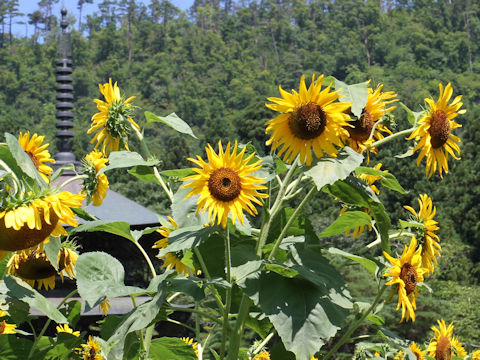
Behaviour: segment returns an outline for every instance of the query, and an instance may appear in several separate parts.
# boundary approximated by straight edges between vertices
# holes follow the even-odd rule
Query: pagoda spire
[[[73,71],[72,67],[73,63],[70,58],[71,54],[71,46],[69,34],[66,32],[68,26],[67,15],[67,10],[62,7],[61,12],[62,17],[61,24],[61,31],[58,43],[58,50],[59,58],[56,62],[56,80],[57,84],[56,89],[56,108],[57,110],[56,115],[57,121],[56,126],[58,130],[56,133],[58,153],[54,157],[56,161],[55,169],[67,164],[73,164],[77,167],[79,163],[72,151],[72,140],[74,133],[72,130],[74,126],[73,119],[74,115],[72,111],[73,107],[73,79],[71,75]]]

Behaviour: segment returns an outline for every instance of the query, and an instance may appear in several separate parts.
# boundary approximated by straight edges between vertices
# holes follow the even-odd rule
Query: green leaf
[[[151,160],[144,160],[141,155],[135,152],[127,151],[115,151],[110,153],[109,157],[109,161],[108,165],[99,170],[98,174],[101,174],[105,172],[113,169],[124,168],[128,168],[138,166],[156,166],[160,161],[155,159]]]
[[[80,319],[81,315],[82,306],[82,302],[77,300],[73,300],[68,302],[59,310],[68,318],[68,322],[73,328],[77,324]]]
[[[21,279],[6,274],[4,281],[5,288],[0,288],[0,292],[2,292],[6,295],[15,299],[20,300],[37,309],[57,323],[66,323],[68,322],[65,316],[51,303],[42,295]]]
[[[401,186],[396,178],[393,174],[387,172],[366,167],[359,167],[354,171],[358,175],[365,174],[370,175],[379,176],[381,184],[386,187],[398,192],[402,194],[406,193],[405,189]]]
[[[354,115],[359,118],[361,117],[362,111],[365,106],[367,102],[368,94],[368,82],[359,83],[351,85],[349,85],[337,79],[335,81],[335,89],[337,90],[342,89],[338,92],[345,96],[340,99],[343,102],[352,102],[351,110]]]
[[[152,113],[147,111],[145,115],[147,123],[158,122],[163,123],[177,131],[181,133],[187,134],[197,139],[189,125],[180,118],[174,113],[172,113],[165,117],[158,116]]]
[[[192,297],[194,300],[199,301],[205,298],[205,293],[202,287],[202,280],[189,277],[178,277],[176,278],[168,279],[168,291],[181,292]]]
[[[404,103],[400,102],[400,106],[407,112],[407,119],[412,126],[414,126],[417,122],[420,117],[426,112],[424,111],[418,112],[414,112],[407,107]]]
[[[81,208],[73,208],[71,209],[74,213],[74,214],[81,218],[87,221],[94,221],[99,219],[89,213],[85,210]]]
[[[92,308],[99,305],[104,300],[114,297],[145,294],[146,290],[136,287],[124,285],[124,269],[121,263],[109,254],[101,252],[90,252],[79,255],[76,264],[77,285],[80,296],[85,300],[85,310],[87,311]]]
[[[154,181],[158,182],[154,174],[154,172],[153,167],[141,165],[133,167],[129,171],[128,169],[128,173],[132,175],[145,182],[149,182]]]
[[[199,222],[201,217],[198,218],[194,215],[197,207],[197,197],[194,196],[186,198],[191,189],[187,188],[180,187],[174,195],[173,200],[171,207],[172,213],[172,217],[176,220],[179,227],[185,226],[187,224],[194,225],[192,224],[199,225],[205,222]]]
[[[122,321],[116,329],[113,335],[108,339],[107,344],[111,349],[108,354],[107,360],[122,360],[123,358],[125,338],[130,333],[148,327],[158,314],[165,300],[165,291],[161,291],[153,297],[153,299],[139,306],[131,311]]]
[[[152,341],[150,351],[150,355],[152,359],[173,359],[192,360],[196,360],[197,358],[194,351],[192,346],[177,338],[161,337],[163,338],[157,338]]]
[[[100,334],[101,338],[106,339],[110,338],[114,333],[116,328],[117,328],[122,321],[123,316],[112,315],[108,315],[102,320],[97,322],[101,325],[100,330]]]
[[[282,242],[281,248],[283,248],[283,243],[287,241],[286,239],[292,236],[296,238],[291,238],[291,242],[298,242],[300,236],[304,236],[306,244],[319,244],[319,240],[309,218],[302,214],[301,213],[293,222],[288,229],[285,238]],[[270,243],[277,239],[281,231],[295,211],[295,209],[289,208],[283,208],[279,214],[274,219],[267,238],[269,243]]]
[[[6,256],[1,260],[0,261],[0,280],[2,280],[7,273],[7,267],[8,261],[9,261],[11,256]]]
[[[157,231],[160,227],[156,226],[158,227],[148,227],[141,230],[131,230],[131,234],[134,242],[138,242],[141,238],[142,236],[150,234]]]
[[[71,358],[74,352],[74,349],[79,347],[82,342],[82,337],[77,337],[71,334],[67,333],[58,333],[56,342],[54,345],[54,347],[47,351],[45,355],[45,360],[63,360]]]
[[[347,211],[340,216],[326,229],[318,237],[326,237],[335,235],[340,234],[350,229],[357,227],[371,224],[371,220],[370,215],[362,211]]]
[[[46,244],[45,242],[44,249],[45,253],[48,259],[54,268],[58,271],[58,257],[61,247],[61,242],[59,237],[50,237],[50,239]]]
[[[0,336],[0,359],[5,360],[12,360],[25,359],[25,355],[29,353],[31,348],[33,344],[31,341],[24,338],[20,338],[13,334]]]
[[[367,315],[366,319],[373,323],[374,324],[379,325],[381,326],[385,324],[385,320],[381,317],[377,315],[371,313]]]
[[[182,251],[188,249],[192,249],[198,246],[209,238],[212,233],[216,231],[216,228],[208,226],[196,225],[197,226],[192,226],[178,229],[173,231],[169,234],[169,245],[165,248],[160,250],[158,256],[163,256],[169,252],[173,252]]]
[[[366,269],[374,276],[376,276],[378,268],[378,266],[375,262],[371,260],[357,255],[351,254],[342,250],[336,248],[330,247],[332,248],[327,249],[328,252],[335,255],[339,255],[345,257],[358,263],[364,267]]]
[[[269,333],[272,327],[272,325],[268,318],[263,315],[264,314],[260,314],[255,317],[248,316],[244,324],[253,330],[260,336],[261,336],[263,340]]]
[[[186,168],[188,169],[179,169],[165,170],[160,172],[160,174],[164,175],[164,176],[176,178],[181,178],[192,175],[197,174],[190,168]]]
[[[244,291],[265,314],[269,318],[282,340],[286,349],[294,353],[297,359],[308,360],[325,342],[336,334],[347,315],[351,306],[342,276],[319,254],[310,250],[294,248],[290,267],[300,274],[294,278],[286,278],[274,272],[257,272],[251,275],[240,285]]]
[[[6,132],[5,135],[6,141],[10,150],[11,154],[15,160],[18,166],[22,171],[24,173],[34,180],[36,184],[42,187],[46,187],[47,185],[43,179],[30,158],[26,152],[24,151],[16,137]]]
[[[337,158],[326,157],[319,159],[315,165],[309,170],[304,173],[312,179],[319,190],[324,186],[328,184],[333,184],[338,180],[344,179],[362,163],[363,159],[363,155],[359,154],[349,147],[345,147],[338,155]]]
[[[250,274],[255,272],[259,270],[263,263],[261,259],[256,255],[255,250],[255,245],[243,243],[231,248],[231,275],[234,280],[240,280],[244,278]]]
[[[94,220],[96,221],[91,221],[72,229],[69,234],[72,234],[82,232],[92,232],[101,231],[117,235],[123,237],[132,241],[136,241],[135,240],[130,230],[130,225],[126,222],[119,221],[99,220]]]
[[[299,275],[298,271],[295,270],[290,268],[284,264],[280,264],[270,263],[269,264],[265,264],[264,269],[267,271],[272,271],[284,277],[291,278],[293,278]]]
[[[58,178],[66,171],[71,171],[75,173],[76,172],[75,165],[70,163],[71,164],[66,164],[62,166],[53,172],[53,173],[50,177],[50,183],[52,183]]]

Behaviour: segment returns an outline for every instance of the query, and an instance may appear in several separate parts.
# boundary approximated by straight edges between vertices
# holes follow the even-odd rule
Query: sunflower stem
[[[200,337],[200,316],[196,315],[195,318],[195,327],[194,331],[195,333],[196,339],[199,339]],[[199,310],[200,304],[198,300],[196,300],[195,303],[195,309]]]
[[[345,333],[333,347],[321,360],[326,360],[330,358],[334,354],[335,354],[338,349],[350,339],[350,335],[359,327],[367,316],[373,311],[380,300],[387,286],[384,283],[382,288],[381,288],[374,301],[366,311],[362,315],[357,321],[353,321],[348,329]]]
[[[297,207],[294,212],[288,220],[274,244],[274,246],[268,257],[268,260],[271,260],[274,256],[280,245],[289,228],[295,219],[296,219],[300,212],[303,207],[316,192],[316,188],[315,186],[310,189],[310,190]]]
[[[373,148],[378,147],[395,139],[402,136],[408,135],[413,132],[416,128],[414,127],[399,132],[379,140],[366,147],[366,150],[369,150]]]
[[[238,315],[235,324],[235,326],[231,335],[227,360],[238,360],[238,355],[240,344],[242,338],[245,321],[249,313],[249,310],[251,305],[251,301],[247,295],[243,294],[240,304],[239,309]]]
[[[230,311],[232,290],[231,272],[231,263],[230,240],[230,236],[228,226],[225,230],[225,257],[226,275],[228,283],[231,285],[230,287],[226,289],[226,300],[224,310],[223,322],[222,335],[221,347],[220,356],[223,359],[225,355],[225,348],[227,336],[228,328],[228,315]]]
[[[262,225],[257,245],[256,252],[257,256],[261,257],[263,248],[266,242],[270,227],[275,216],[280,209],[282,204],[291,178],[297,166],[297,157],[293,162],[284,179],[280,187],[279,192],[273,205],[270,211],[266,213],[266,217],[265,221]]]
[[[203,344],[203,346],[199,347],[199,358],[203,357],[203,350],[207,348],[207,346],[212,336],[215,332],[215,331],[217,324],[215,324],[210,331],[209,331],[207,336]],[[197,340],[199,340],[198,338]]]
[[[153,277],[155,278],[157,275],[153,265],[148,255],[144,249],[141,245],[138,240],[136,241],[134,241],[134,243],[142,254],[146,261],[148,265]]]
[[[69,184],[80,179],[85,179],[89,177],[86,175],[78,175],[71,178],[70,178],[60,185],[60,187],[61,189],[68,185]]]
[[[132,124],[130,124],[132,129],[133,129],[134,133],[139,141],[140,145],[140,150],[142,157],[146,160],[147,160],[153,157],[152,156],[145,141],[143,134]],[[173,203],[173,195],[172,191],[168,187],[163,180],[156,166],[153,166],[154,174],[155,177],[162,187],[165,192],[169,198],[170,202]]]
[[[253,352],[253,355],[255,355],[260,352],[263,348],[270,340],[273,336],[274,336],[275,332],[271,332],[257,347]]]

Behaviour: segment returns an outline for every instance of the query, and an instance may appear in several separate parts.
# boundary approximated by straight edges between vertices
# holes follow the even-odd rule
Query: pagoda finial
[[[58,153],[54,156],[56,160],[56,168],[60,167],[67,164],[79,164],[75,156],[72,152],[72,139],[74,135],[72,129],[74,125],[73,120],[74,115],[72,111],[73,107],[73,78],[70,76],[73,71],[72,67],[73,63],[69,57],[71,56],[71,48],[69,35],[66,30],[68,26],[67,15],[67,10],[62,7],[61,12],[62,17],[61,24],[61,31],[58,44],[58,52],[60,59],[56,61],[56,80],[57,84],[56,89],[57,94],[56,96],[57,102],[56,106],[57,110],[56,116],[57,120],[56,126],[58,130],[56,133]]]

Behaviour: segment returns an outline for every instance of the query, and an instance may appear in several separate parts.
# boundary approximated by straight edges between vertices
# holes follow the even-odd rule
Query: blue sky
[[[62,7],[66,7],[69,13],[78,17],[79,13],[77,7],[78,0],[60,0],[54,7],[53,13],[60,18],[60,10]],[[19,0],[19,11],[25,14],[31,13],[38,9],[38,5],[39,0]],[[21,24],[15,24],[13,27],[13,33],[19,36],[25,36],[27,31],[29,36],[33,34],[33,26]],[[82,17],[84,20],[86,16],[98,10],[97,4],[102,2],[102,0],[94,0],[94,4],[85,4],[82,11]],[[187,10],[192,4],[194,0],[170,0],[174,5],[183,10]],[[22,18],[17,18],[16,21],[23,21],[28,23],[28,16],[26,15]],[[147,5],[150,4],[150,0],[137,0],[137,2],[142,2]]]

